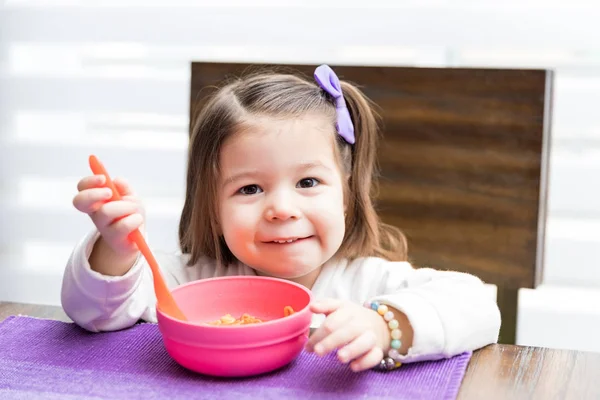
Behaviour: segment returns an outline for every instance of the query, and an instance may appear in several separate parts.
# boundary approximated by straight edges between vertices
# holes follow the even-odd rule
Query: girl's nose
[[[297,219],[299,216],[299,210],[296,206],[292,195],[283,191],[274,192],[269,195],[265,211],[265,217],[270,221],[284,221],[290,219]]]

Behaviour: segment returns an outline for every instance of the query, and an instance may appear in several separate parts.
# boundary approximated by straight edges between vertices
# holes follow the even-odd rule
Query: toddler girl
[[[314,313],[326,317],[307,342],[307,350],[323,356],[336,350],[338,359],[356,372],[384,364],[390,369],[404,363],[448,357],[498,341],[500,310],[479,279],[466,273],[414,268],[407,260],[405,238],[398,229],[382,223],[375,212],[372,197],[379,130],[376,118],[367,98],[351,83],[341,82],[326,64],[316,69],[314,81],[288,74],[262,73],[229,82],[216,92],[200,112],[190,140],[187,170],[187,190],[179,228],[181,254],[157,257],[170,288],[193,280],[232,275],[262,275],[292,280],[311,289],[316,299],[311,308]],[[155,303],[151,272],[134,244],[127,239],[129,233],[144,226],[143,206],[123,180],[114,181],[124,200],[107,202],[112,196],[102,176],[88,176],[80,180],[73,206],[90,216],[96,228],[75,247],[65,270],[62,291],[62,307],[73,321],[89,331],[110,331],[130,327],[140,319],[156,322]]]

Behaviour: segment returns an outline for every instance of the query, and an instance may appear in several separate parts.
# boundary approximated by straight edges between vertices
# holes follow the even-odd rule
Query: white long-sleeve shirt
[[[409,262],[392,262],[375,257],[325,263],[311,290],[315,299],[334,298],[360,303],[376,300],[388,304],[406,315],[414,331],[413,344],[401,361],[405,363],[449,357],[471,350],[477,349],[497,341],[500,327],[500,314],[497,305],[481,280],[471,274],[425,268],[415,269]],[[95,231],[87,235],[75,248],[67,264],[63,279],[61,299],[64,310],[75,323],[88,330],[96,332],[122,329],[132,326],[140,319],[150,322],[157,322],[155,307],[156,301],[154,292],[151,271],[143,257],[139,257],[135,264],[125,275],[117,277],[104,276],[92,270],[89,263],[89,257],[99,234]],[[176,254],[168,255],[155,254],[168,285],[172,288],[187,282],[214,277],[241,275],[257,275],[253,269],[240,263],[220,268],[214,260],[202,257],[194,266],[186,266],[189,255]]]

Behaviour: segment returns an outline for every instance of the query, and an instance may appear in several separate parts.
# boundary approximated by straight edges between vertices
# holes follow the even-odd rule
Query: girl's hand
[[[135,196],[127,183],[121,179],[115,179],[114,183],[123,200],[108,202],[112,196],[111,190],[104,186],[106,178],[102,175],[93,175],[81,179],[78,184],[78,191],[73,200],[73,205],[80,211],[89,215],[101,235],[104,242],[116,255],[125,258],[131,258],[138,250],[135,244],[128,239],[128,235],[137,228],[143,228],[144,217],[145,213],[142,204]]]
[[[311,304],[311,312],[325,314],[326,318],[322,325],[312,334],[307,343],[306,350],[315,353],[320,356],[324,356],[337,349],[337,357],[343,363],[350,363],[350,368],[354,371],[360,371],[372,368],[379,364],[388,348],[390,341],[390,331],[385,321],[378,313],[357,304],[350,302],[333,299],[328,299]]]

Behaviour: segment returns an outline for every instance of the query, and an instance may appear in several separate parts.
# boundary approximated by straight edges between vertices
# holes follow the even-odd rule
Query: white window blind
[[[91,222],[70,205],[78,178],[88,173],[87,156],[96,153],[113,175],[126,177],[147,205],[150,242],[154,248],[168,251],[177,249],[177,223],[183,199],[189,99],[189,65],[191,61],[283,62],[388,65],[522,67],[557,69],[550,178],[550,197],[545,272],[545,282],[600,287],[600,275],[596,267],[600,261],[600,181],[594,178],[600,173],[600,125],[596,109],[600,99],[600,30],[597,26],[600,8],[586,1],[563,2],[553,1],[416,1],[311,1],[146,1],[4,0],[0,5],[0,300],[59,304],[60,279],[67,258],[76,241],[91,228]]]

